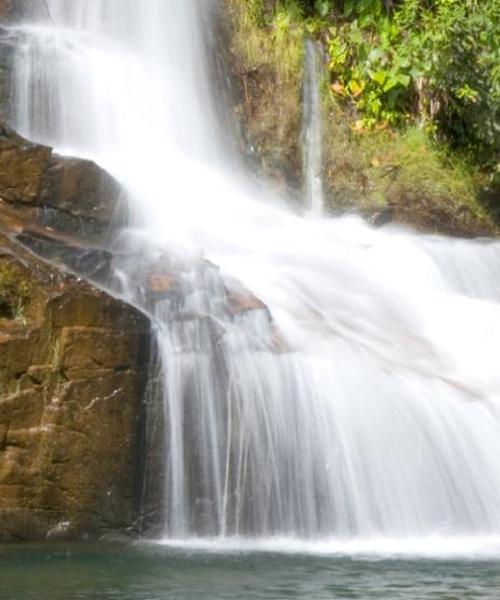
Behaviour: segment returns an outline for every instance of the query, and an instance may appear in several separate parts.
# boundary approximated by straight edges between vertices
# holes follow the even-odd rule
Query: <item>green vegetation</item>
[[[278,170],[297,149],[298,98],[302,76],[302,41],[308,34],[322,43],[325,67],[324,105],[325,109],[325,180],[333,208],[375,210],[391,205],[402,220],[426,229],[452,231],[469,235],[494,233],[500,210],[500,4],[495,0],[273,0],[228,0],[235,18],[235,49],[242,62],[240,67],[245,76],[248,136],[268,163]],[[444,220],[443,226],[429,218],[434,207]],[[296,158],[289,171],[296,171],[300,166]],[[285,135],[276,132],[291,123]]]
[[[18,271],[8,262],[4,262],[0,264],[0,319],[19,320],[23,319],[24,306],[28,296],[28,284]]]
[[[300,150],[298,133],[301,125],[300,94],[302,78],[304,23],[303,12],[297,4],[277,5],[268,10],[263,0],[228,0],[233,26],[231,32],[232,36],[233,54],[236,58],[236,74],[241,83],[242,100],[239,110],[244,136],[262,161],[260,165],[265,176],[278,181],[283,174],[292,182],[300,171]]]
[[[500,137],[500,5],[496,0],[405,0],[393,4],[377,0],[368,0],[337,2],[316,2],[316,29],[328,46],[333,92],[352,103],[361,117],[361,126],[372,126],[378,123],[401,124],[418,122],[431,132],[439,135],[453,146],[464,150],[480,163],[492,166],[498,156]],[[394,7],[389,12],[385,7],[390,4]],[[342,11],[335,7],[342,3]]]
[[[357,137],[348,146],[344,157],[337,157],[331,162],[344,161],[345,171],[350,172],[358,179],[354,182],[343,182],[341,172],[331,179],[336,185],[343,193],[348,208],[352,203],[349,190],[358,185],[355,206],[370,215],[387,212],[395,220],[425,231],[472,236],[494,233],[495,225],[485,209],[476,199],[475,180],[472,169],[464,162],[437,147],[425,132],[416,127],[409,127],[397,133],[387,130],[374,131]]]

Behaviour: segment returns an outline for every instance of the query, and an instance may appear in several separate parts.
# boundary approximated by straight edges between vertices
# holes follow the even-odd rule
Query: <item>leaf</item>
[[[411,77],[409,75],[405,74],[399,74],[397,77],[398,83],[404,87],[408,87],[411,81]]]
[[[383,86],[386,81],[387,77],[387,73],[384,71],[379,70],[379,71],[369,73],[371,79],[381,86]]]
[[[363,92],[365,88],[365,83],[354,79],[349,82],[348,87],[349,90],[354,98],[359,97]]]
[[[359,24],[361,28],[367,28],[373,25],[375,21],[374,21],[373,15],[369,13],[364,13],[366,14],[361,15],[359,19]]]
[[[398,85],[399,85],[399,81],[397,77],[389,77],[383,86],[383,91],[386,92],[390,91],[392,89]]]
[[[358,0],[357,5],[358,13],[365,14],[370,11],[378,15],[379,11],[380,0]]]
[[[344,6],[344,13],[346,16],[350,16],[354,10],[355,4],[356,3],[355,0],[346,0]]]
[[[315,10],[321,18],[323,18],[327,16],[331,8],[331,4],[329,0],[315,0],[314,4]]]

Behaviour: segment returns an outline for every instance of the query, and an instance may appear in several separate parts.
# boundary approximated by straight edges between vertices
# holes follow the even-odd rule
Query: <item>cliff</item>
[[[83,280],[45,263],[12,239],[0,234],[0,441],[0,539],[34,539],[59,536],[80,537],[86,535],[100,535],[110,530],[129,528],[137,515],[140,474],[138,465],[142,399],[145,385],[149,344],[149,322],[136,310],[102,292]]]
[[[117,182],[91,162],[59,157],[49,148],[28,142],[4,126],[0,126],[0,540],[22,539],[99,537],[109,532],[130,530],[138,516],[141,481],[142,408],[148,368],[150,323],[141,312],[92,285],[86,278],[105,282],[109,274],[111,255],[103,248],[121,206],[121,190]]]

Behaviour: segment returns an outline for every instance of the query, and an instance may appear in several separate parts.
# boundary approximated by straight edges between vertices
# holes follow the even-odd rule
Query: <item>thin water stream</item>
[[[315,216],[321,216],[324,209],[324,201],[322,171],[322,123],[321,86],[322,73],[318,47],[312,39],[306,39],[305,44],[303,99],[303,129],[302,134],[303,156],[303,166],[305,186],[304,192],[306,208]]]
[[[356,218],[301,217],[261,194],[226,154],[210,62],[209,32],[217,4],[209,0],[47,0],[51,19],[34,11],[32,20],[14,29],[20,40],[16,57],[17,126],[27,137],[56,146],[61,152],[93,158],[125,184],[130,200],[131,225],[119,240],[137,260],[115,265],[124,296],[140,303],[136,273],[165,254],[180,266],[180,294],[148,308],[154,315],[163,368],[165,435],[164,504],[165,538],[174,540],[218,535],[230,545],[230,536],[265,538],[276,536],[309,544],[360,541],[375,551],[385,543],[418,549],[434,540],[446,555],[462,540],[464,550],[500,540],[500,244],[490,241],[464,241],[422,236],[398,228],[375,230]],[[261,299],[267,308],[252,300],[245,310],[234,311],[230,299],[236,295]]]

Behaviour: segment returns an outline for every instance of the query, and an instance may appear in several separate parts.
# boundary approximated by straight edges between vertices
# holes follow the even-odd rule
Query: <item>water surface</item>
[[[127,600],[202,599],[207,600],[246,599],[279,600],[289,598],[310,600],[346,598],[366,599],[439,600],[459,600],[470,599],[497,600],[500,596],[500,559],[477,560],[463,559],[410,559],[334,556],[292,553],[192,550],[156,545],[134,545],[130,546],[56,544],[52,545],[0,546],[0,599],[5,600],[79,600],[114,599]]]

